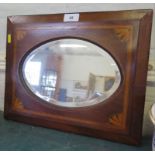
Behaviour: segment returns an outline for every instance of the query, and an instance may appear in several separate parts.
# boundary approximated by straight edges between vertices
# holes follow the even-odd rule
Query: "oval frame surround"
[[[24,86],[27,91],[32,95],[34,96],[34,95],[39,99],[41,99],[43,103],[47,102],[48,104],[52,104],[57,106],[61,106],[65,108],[65,107],[68,108],[77,108],[84,107],[82,108],[89,106],[93,106],[97,104],[103,103],[104,104],[106,103],[106,99],[107,101],[109,97],[110,98],[114,95],[116,91],[118,91],[121,84],[123,80],[123,76],[120,68],[119,65],[112,55],[102,47],[101,46],[96,44],[95,42],[90,42],[89,40],[73,37],[75,38],[71,37],[64,37],[62,38],[55,38],[51,40],[52,39],[43,42],[37,45],[36,45],[27,52],[26,53],[23,57],[19,64],[19,76],[21,80],[21,82]],[[24,62],[29,55],[35,50],[42,46],[51,42],[60,41],[58,40],[63,40],[66,39],[72,39],[79,40],[90,43],[97,47],[101,49],[109,55],[113,60],[116,64],[119,71],[120,78],[121,78],[119,82],[119,85],[118,86],[112,94],[103,100],[102,100],[97,103],[93,103],[89,104],[89,103],[83,106],[65,106],[54,103],[50,103],[47,101],[41,98],[38,97],[40,96],[35,95],[26,83],[24,79],[24,75],[22,75],[22,69],[24,65]]]

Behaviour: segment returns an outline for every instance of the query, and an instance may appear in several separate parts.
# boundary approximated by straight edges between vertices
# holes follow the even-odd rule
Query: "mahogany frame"
[[[42,15],[20,16],[10,16],[7,20],[7,42],[6,65],[6,78],[5,101],[5,107],[4,114],[5,118],[17,121],[45,127],[52,128],[75,133],[107,139],[134,145],[140,144],[142,135],[142,127],[143,115],[145,96],[145,92],[150,43],[152,19],[152,10],[132,10],[128,11],[99,12],[85,13],[80,13],[80,18],[78,22],[63,22],[64,14]],[[80,108],[67,108],[54,105],[45,104],[45,101],[43,101],[31,93],[27,87],[23,83],[20,70],[23,58],[24,57],[35,48],[46,42],[57,39],[68,38],[78,38],[89,41],[100,46],[100,47],[105,48],[116,61],[121,71],[122,81],[119,88],[110,98],[99,104],[93,106]]]

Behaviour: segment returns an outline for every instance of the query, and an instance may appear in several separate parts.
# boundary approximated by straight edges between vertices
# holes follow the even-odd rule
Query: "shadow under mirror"
[[[28,87],[35,95],[49,103],[61,106],[68,107],[80,107],[89,106],[100,103],[108,98],[116,91],[120,84],[121,80],[121,76],[120,71],[115,61],[105,50],[94,44],[87,41],[82,40],[78,39],[61,39],[53,41],[44,44],[33,50],[25,59],[22,68],[22,74],[25,82]]]

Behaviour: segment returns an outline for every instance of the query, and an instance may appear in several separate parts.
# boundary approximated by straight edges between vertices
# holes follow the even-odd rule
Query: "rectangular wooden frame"
[[[141,143],[143,114],[145,97],[145,92],[148,62],[150,45],[150,41],[152,20],[152,10],[132,10],[130,11],[98,12],[88,13],[80,13],[80,17],[78,22],[63,22],[64,14],[50,15],[15,16],[8,17],[7,32],[7,37],[6,70],[5,110],[5,118],[22,122],[61,130],[71,132],[93,136],[135,145]],[[57,38],[68,37],[77,37],[95,42],[103,46],[105,46],[117,61],[120,66],[123,78],[122,84],[117,92],[111,98],[107,100],[105,106],[98,105],[91,107],[74,109],[74,108],[67,109],[67,108],[45,105],[40,101],[27,92],[20,79],[18,72],[20,61],[30,48],[46,40]],[[92,117],[92,112],[96,115]],[[108,44],[110,40],[112,45]],[[109,34],[106,36],[102,34]],[[110,38],[111,35],[113,39]]]

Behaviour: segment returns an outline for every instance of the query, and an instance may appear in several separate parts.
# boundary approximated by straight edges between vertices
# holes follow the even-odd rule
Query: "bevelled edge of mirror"
[[[29,50],[28,54],[26,54],[21,62],[19,71],[22,77],[21,79],[32,93],[41,99],[51,104],[66,107],[81,107],[90,106],[104,102],[109,98],[116,92],[120,85],[121,81],[121,72],[117,64],[110,54],[102,48],[88,41],[77,38],[66,38],[61,39],[59,38],[49,41],[38,46],[34,46],[33,50]],[[72,65],[69,64],[72,62]]]
[[[128,11],[117,11],[85,13],[79,13],[80,17],[78,22],[63,22],[64,14],[47,15],[17,16],[12,16],[8,17],[7,34],[6,73],[5,105],[4,114],[5,118],[30,124],[72,132],[120,142],[135,145],[140,144],[142,135],[142,125],[145,96],[145,92],[147,69],[147,65],[149,54],[151,30],[153,10],[130,10]],[[112,32],[111,34],[115,33],[115,37],[112,37],[116,48],[121,49],[118,45],[122,45],[125,47],[129,47],[130,51],[123,61],[131,62],[131,58],[134,54],[134,59],[133,64],[126,69],[122,66],[120,67],[123,74],[123,81],[127,82],[125,89],[124,84],[120,84],[121,94],[120,91],[116,94],[120,97],[117,99],[111,97],[109,104],[97,104],[93,106],[89,106],[88,108],[66,108],[64,107],[58,108],[46,106],[42,106],[41,103],[36,96],[31,93],[27,94],[25,88],[21,83],[18,72],[18,67],[21,60],[22,51],[23,47],[28,46],[27,51],[33,47],[30,43],[34,45],[35,39],[41,40],[43,41],[64,36],[66,30],[72,30],[65,36],[69,35],[75,37],[83,36],[89,40],[90,38],[94,38],[94,35],[88,35],[88,32],[96,31],[96,32],[102,39],[106,39],[109,35],[101,35],[103,30]],[[120,65],[121,61],[118,61],[115,56],[120,56],[116,54],[113,59]],[[130,96],[127,95],[126,89],[130,86]],[[128,44],[128,37],[131,37],[133,44]],[[110,104],[117,103],[117,107],[114,106],[106,108]],[[58,32],[50,34],[50,29],[54,29]],[[114,40],[118,39],[121,44],[117,44]],[[17,48],[19,41],[21,46],[18,50]],[[128,26],[131,27],[130,31],[123,31],[127,30]],[[123,112],[119,104],[123,105]],[[47,28],[46,34],[42,32]],[[129,77],[131,71],[133,76]],[[121,50],[122,54],[126,51]],[[121,102],[120,98],[125,100]],[[22,40],[26,40],[27,44]],[[109,41],[105,43],[109,45]],[[18,41],[16,40],[18,34]],[[37,35],[34,33],[39,32]],[[128,76],[127,81],[125,78]],[[77,32],[75,28],[79,30]],[[63,34],[59,34],[63,31]],[[130,35],[132,31],[132,37]],[[43,38],[48,38],[43,40]]]

